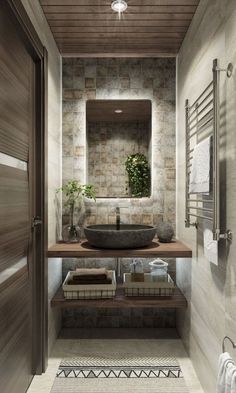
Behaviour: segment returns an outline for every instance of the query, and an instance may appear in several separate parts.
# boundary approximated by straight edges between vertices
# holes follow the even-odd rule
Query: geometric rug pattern
[[[113,358],[99,357],[91,356],[87,358],[86,357],[66,359],[63,360],[60,365],[56,377],[59,378],[184,378],[176,358],[170,357],[159,357],[161,358],[145,357],[141,358],[135,357],[123,357],[123,359],[115,354],[114,354]]]
[[[68,367],[60,366],[58,371],[56,377],[61,378],[183,378],[183,376],[180,368],[178,367],[160,368],[162,367],[138,368],[131,367],[113,368],[102,368],[96,367],[92,368],[74,367]]]
[[[150,340],[132,340],[78,340],[77,344],[71,343],[70,349],[66,351],[57,371],[51,393],[188,393],[188,391],[180,366],[176,357],[172,356],[171,343],[167,345]]]

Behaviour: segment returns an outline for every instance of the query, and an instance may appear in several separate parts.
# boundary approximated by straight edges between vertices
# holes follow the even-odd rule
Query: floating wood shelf
[[[87,300],[71,300],[65,299],[61,286],[51,301],[52,307],[71,308],[91,307],[92,308],[187,308],[187,302],[184,296],[180,290],[176,286],[174,294],[172,297],[125,297],[122,285],[118,285],[115,297],[111,299]]]
[[[140,257],[145,258],[155,257],[178,258],[192,258],[192,250],[176,239],[170,243],[158,243],[157,241],[153,241],[149,246],[137,249],[99,249],[91,246],[87,241],[83,241],[80,243],[74,244],[58,243],[49,248],[48,253],[49,258],[59,257],[68,258],[88,258],[125,257]]]

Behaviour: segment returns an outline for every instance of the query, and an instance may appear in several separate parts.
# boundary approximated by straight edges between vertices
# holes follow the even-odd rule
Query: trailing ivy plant
[[[132,154],[127,157],[125,164],[126,170],[128,174],[128,181],[131,194],[134,197],[146,197],[150,195],[150,167],[147,159],[144,154],[136,153],[137,154]]]

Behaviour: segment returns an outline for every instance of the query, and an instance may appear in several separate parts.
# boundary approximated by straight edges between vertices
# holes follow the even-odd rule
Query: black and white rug
[[[94,362],[89,365],[84,365],[82,359],[64,359],[60,364],[56,378],[183,378],[182,372],[175,358],[172,358],[163,360],[151,359],[142,359],[142,361],[137,359],[125,359],[121,362],[118,361],[116,365],[104,364],[105,362],[98,359],[94,359]]]
[[[67,358],[63,359],[59,367],[51,393],[148,393],[187,393],[188,391],[186,387],[182,372],[178,362],[176,358],[166,356],[156,357],[143,355],[145,356],[124,356],[124,354],[115,352],[108,356],[103,355],[99,356],[84,356],[73,358]]]

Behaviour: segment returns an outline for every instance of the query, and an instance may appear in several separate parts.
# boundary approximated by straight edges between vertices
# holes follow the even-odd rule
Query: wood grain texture
[[[29,78],[31,67],[31,61],[26,49],[23,45],[18,45],[18,33],[14,27],[12,21],[8,20],[8,25],[2,12],[0,15],[0,34],[1,38],[0,53],[0,105],[1,109],[0,124],[0,151],[26,161],[28,160],[28,134],[31,117],[30,90],[29,91],[30,83]]]
[[[149,0],[145,2],[150,6],[177,6],[181,4],[183,7],[183,5],[192,6],[197,6],[199,2],[199,0]],[[103,6],[105,5],[110,6],[111,2],[111,0],[69,0],[67,5],[82,6],[96,6],[98,5]],[[40,0],[41,4],[45,6],[49,6],[52,5],[56,6],[61,5],[65,5],[65,0]],[[129,5],[132,6],[141,6],[145,3],[144,2],[143,0],[128,0]]]
[[[120,250],[98,249],[89,245],[88,241],[82,241],[81,243],[73,244],[59,243],[49,248],[48,253],[48,258],[60,257],[71,258],[69,257],[76,258],[82,257],[85,258],[90,258],[123,257],[148,257],[167,257],[179,258],[177,257],[192,258],[192,253],[191,249],[186,246],[182,243],[177,240],[170,243],[158,243],[154,240],[151,245],[143,248],[137,249],[122,249]]]
[[[196,7],[193,5],[154,5],[150,6],[145,4],[145,1],[143,1],[143,4],[138,6],[136,5],[132,5],[128,4],[128,10],[127,14],[131,15],[132,14],[149,14],[150,12],[153,14],[160,14],[164,13],[173,14],[191,14],[195,11]],[[61,13],[84,14],[88,14],[92,13],[97,14],[111,14],[111,4],[103,5],[70,5],[69,3],[62,5],[41,5],[45,13],[59,14]]]
[[[102,308],[168,308],[187,308],[187,302],[181,291],[176,287],[173,297],[125,297],[122,285],[119,285],[116,292],[116,296],[112,299],[86,300],[71,300],[65,299],[62,288],[59,288],[57,292],[51,302],[52,307],[73,308],[83,307]]]
[[[133,21],[129,21],[129,23],[125,20],[120,19],[118,24],[109,19],[107,20],[95,20],[91,21],[87,20],[50,20],[50,27],[56,27],[60,26],[65,27],[95,27],[93,28],[99,27],[103,27],[105,32],[108,27],[113,29],[114,31],[125,28],[131,29],[134,27],[140,28],[145,27],[163,27],[168,31],[167,27],[171,27],[175,28],[182,27],[186,31],[189,25],[189,20],[151,20],[147,21],[143,20]]]
[[[27,265],[1,283],[0,289],[0,393],[24,393],[28,387],[32,378],[32,291],[31,283],[32,261],[28,256],[31,238],[30,221],[29,172],[6,165],[0,165],[0,273],[10,268],[25,256],[27,260]],[[25,43],[22,29],[20,32],[18,21],[14,14],[11,2],[1,2],[0,13],[0,105],[1,109],[0,116],[0,152],[19,159],[28,163],[29,157],[31,135],[33,131],[33,119],[34,85],[33,73],[34,63]]]
[[[46,17],[53,33],[59,49],[64,56],[83,56],[92,54],[97,56],[100,54],[120,56],[126,55],[130,57],[143,55],[144,57],[157,56],[175,56],[180,47],[199,2],[198,0],[173,0],[165,1],[161,0],[157,1],[151,0],[133,0],[129,1],[127,10],[122,14],[120,20],[117,14],[111,8],[111,1],[105,0],[96,1],[92,0],[71,0],[66,3],[61,0],[40,0],[41,4]],[[157,29],[162,26],[162,30],[153,30],[149,28]],[[177,30],[179,26],[182,30]],[[80,30],[71,30],[74,28]]]
[[[8,268],[25,256],[27,255],[30,230],[29,217],[29,191],[28,176],[27,172],[17,169],[9,167],[4,165],[0,165],[0,176],[1,180],[0,185],[0,222],[5,224],[0,226],[0,272]]]
[[[24,267],[0,287],[0,391],[3,393],[23,393],[30,382],[31,378],[31,323],[29,311],[31,299],[30,294],[30,285],[27,267]]]

